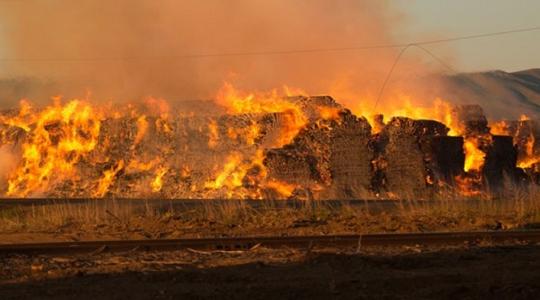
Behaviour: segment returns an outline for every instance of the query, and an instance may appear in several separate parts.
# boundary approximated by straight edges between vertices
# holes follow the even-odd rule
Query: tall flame
[[[526,140],[525,145],[526,156],[518,161],[518,167],[523,168],[530,168],[535,164],[540,163],[540,153],[535,153],[535,146],[536,144],[535,137],[532,133],[528,135]]]
[[[156,170],[154,179],[151,183],[151,187],[153,192],[160,192],[163,186],[163,176],[168,172],[168,168],[164,167],[161,167]]]
[[[219,135],[218,126],[215,120],[211,120],[209,124],[208,125],[208,130],[209,134],[208,139],[208,146],[211,148],[215,148],[217,145],[219,141]]]
[[[217,103],[226,107],[229,113],[236,114],[250,114],[273,113],[282,113],[283,117],[283,127],[278,139],[274,146],[279,147],[290,143],[300,130],[307,125],[308,120],[303,111],[297,104],[287,100],[282,96],[278,95],[276,89],[266,93],[244,93],[234,88],[232,84],[225,82],[217,96]],[[257,128],[251,132],[258,132]]]
[[[466,172],[473,171],[480,171],[484,163],[486,154],[478,148],[478,139],[474,138],[469,138],[464,141],[465,156],[465,160],[464,169]]]
[[[137,133],[134,141],[134,145],[136,145],[140,143],[144,137],[148,129],[148,127],[149,125],[145,115],[142,115],[137,118]]]
[[[14,196],[26,196],[33,193],[47,190],[49,184],[53,184],[63,178],[73,176],[74,167],[82,158],[96,147],[100,129],[100,118],[90,105],[78,100],[71,101],[64,105],[60,104],[60,99],[57,98],[54,104],[40,111],[32,113],[32,109],[27,103],[23,102],[18,116],[3,121],[26,131],[27,137],[22,146],[22,162],[18,169],[10,176],[7,195]]]
[[[97,188],[93,195],[95,197],[100,198],[104,196],[108,191],[110,186],[114,183],[116,175],[124,168],[124,162],[125,161],[121,160],[115,164],[111,169],[104,171],[104,172],[101,179],[99,180]]]

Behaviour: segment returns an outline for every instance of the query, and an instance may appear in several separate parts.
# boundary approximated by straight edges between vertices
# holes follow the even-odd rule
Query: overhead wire
[[[411,42],[409,43],[384,44],[346,47],[322,48],[298,49],[284,50],[262,51],[229,52],[217,53],[186,54],[174,55],[152,56],[114,57],[75,58],[0,58],[0,62],[81,62],[104,61],[117,61],[140,60],[164,60],[187,59],[223,57],[256,56],[266,56],[287,55],[313,53],[336,52],[356,51],[378,49],[403,48],[412,45],[430,45],[457,41],[484,38],[519,33],[538,31],[540,30],[539,26],[479,34],[461,36],[449,38]]]
[[[396,57],[387,74],[380,89],[373,108],[376,109],[381,99],[389,81],[394,71],[397,64],[402,57],[406,50],[412,47],[418,48],[422,50],[447,69],[456,74],[456,71],[441,59],[439,58],[430,51],[421,45],[431,45],[441,43],[482,38],[511,34],[515,33],[528,32],[540,30],[540,26],[535,26],[537,27],[532,27],[519,29],[495,32],[471,35],[451,38],[441,39],[412,43],[405,45],[401,45],[402,49],[401,50]]]
[[[538,31],[540,30],[540,26],[524,28],[477,34],[460,36],[448,38],[420,41],[408,43],[385,44],[347,47],[325,48],[298,49],[286,50],[264,51],[240,52],[192,54],[161,56],[121,57],[72,58],[0,58],[0,62],[85,62],[108,61],[150,60],[167,60],[224,57],[255,56],[264,56],[287,55],[313,53],[336,52],[356,51],[376,49],[382,49],[401,48],[386,76],[374,105],[374,109],[376,109],[383,95],[385,89],[398,63],[408,48],[415,47],[423,51],[448,70],[455,73],[456,71],[441,59],[423,46],[451,42],[492,37],[511,34]]]
[[[431,51],[421,45],[415,44],[410,44],[404,47],[403,47],[394,60],[380,89],[374,105],[373,110],[375,111],[383,95],[385,89],[399,61],[407,50],[412,47],[415,47],[421,50],[427,54],[431,57],[441,65],[448,70],[453,73],[457,73],[457,71],[442,60]]]

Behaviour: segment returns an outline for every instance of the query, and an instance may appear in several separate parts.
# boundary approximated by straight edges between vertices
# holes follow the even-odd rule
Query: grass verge
[[[483,230],[506,230],[531,228],[540,228],[540,195],[533,190],[495,199],[452,199],[433,201],[398,201],[390,204],[378,203],[363,205],[341,204],[326,202],[300,202],[294,207],[282,205],[278,202],[266,201],[255,207],[240,201],[224,202],[218,205],[209,202],[197,207],[182,207],[171,205],[155,207],[150,200],[144,205],[134,205],[128,201],[104,200],[97,200],[84,204],[73,204],[63,203],[41,206],[0,208],[0,234],[39,233],[71,236],[75,239],[119,238],[123,239],[146,238],[176,238],[263,235],[340,234],[354,234],[394,232],[460,231]]]

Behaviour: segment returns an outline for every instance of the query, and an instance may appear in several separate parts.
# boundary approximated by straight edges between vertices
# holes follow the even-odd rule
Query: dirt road
[[[471,248],[467,247],[428,249],[419,247],[392,249],[373,249],[368,252],[338,251],[331,249],[312,251],[258,249],[240,252],[211,252],[189,251],[128,253],[120,255],[101,253],[64,257],[38,256],[34,257],[12,256],[0,258],[0,298],[5,299],[39,298],[44,299],[189,299],[193,298],[248,299],[327,299],[331,298],[350,299],[380,298],[393,299],[457,299],[461,298],[522,299],[539,299],[540,289],[540,245],[487,245]]]

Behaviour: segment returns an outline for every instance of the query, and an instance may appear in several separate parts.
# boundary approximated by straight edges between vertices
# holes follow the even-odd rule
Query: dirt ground
[[[316,249],[311,251],[258,249],[242,252],[211,252],[189,251],[163,252],[139,252],[116,254],[101,253],[72,256],[36,256],[30,257],[15,255],[0,258],[0,299],[223,299],[416,299],[538,299],[540,294],[540,245],[491,245],[432,249],[417,247],[386,249],[363,249],[359,254],[352,250]]]
[[[100,253],[71,256],[26,256],[20,255],[0,256],[0,299],[215,299],[304,299],[327,299],[331,298],[354,299],[378,298],[387,299],[540,299],[540,245],[484,245],[436,248],[414,247],[384,249],[366,248],[357,253],[355,249],[274,250],[262,248],[238,252],[203,252],[199,251]],[[409,232],[534,229],[540,225],[540,211],[536,199],[530,206],[517,201],[496,205],[491,202],[480,202],[475,206],[465,203],[438,204],[434,206],[415,204],[390,210],[369,211],[353,207],[305,206],[298,208],[279,208],[271,206],[255,209],[241,205],[206,206],[181,210],[135,209],[123,206],[83,206],[61,205],[0,210],[0,244],[28,242],[101,240],[108,239],[139,239],[257,236],[271,235],[276,236]]]

